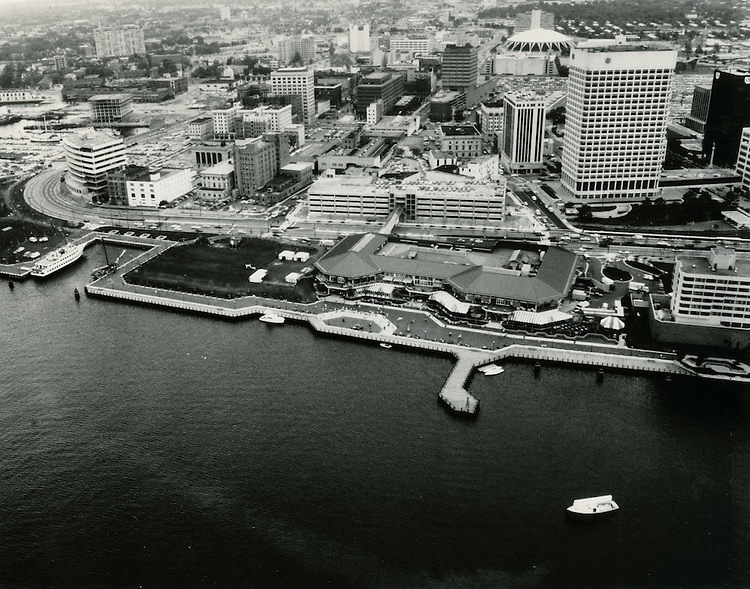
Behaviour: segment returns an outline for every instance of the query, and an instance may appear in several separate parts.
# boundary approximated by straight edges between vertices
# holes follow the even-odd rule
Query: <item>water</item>
[[[470,388],[483,400],[477,421],[457,420],[437,404],[437,394],[452,365],[446,359],[317,336],[302,325],[267,326],[256,321],[230,322],[95,299],[73,300],[73,287],[82,287],[91,269],[104,263],[101,250],[88,249],[86,261],[51,280],[0,288],[0,335],[4,344],[0,369],[0,587],[607,587],[747,586],[750,581],[750,449],[748,401],[740,387],[609,374],[598,384],[592,371],[545,367],[537,378],[528,364],[508,364],[500,377],[476,376]],[[582,525],[563,516],[573,498],[612,492],[622,509],[610,518]]]

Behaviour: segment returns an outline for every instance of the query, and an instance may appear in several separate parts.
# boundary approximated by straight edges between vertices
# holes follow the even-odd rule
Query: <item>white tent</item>
[[[624,322],[618,318],[614,316],[609,316],[604,318],[600,321],[600,325],[604,328],[610,330],[622,330],[624,327]]]

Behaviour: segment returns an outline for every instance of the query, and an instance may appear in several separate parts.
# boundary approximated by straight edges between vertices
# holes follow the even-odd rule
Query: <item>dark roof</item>
[[[347,236],[316,262],[316,267],[325,274],[353,279],[377,274],[383,272],[436,278],[446,281],[459,291],[468,294],[496,297],[533,303],[546,303],[562,298],[572,283],[577,258],[576,254],[565,249],[553,247],[548,248],[536,276],[532,277],[520,276],[506,270],[475,265],[468,258],[459,259],[454,252],[442,261],[436,258],[404,257],[377,255],[378,251],[387,243],[388,236],[371,233]]]
[[[441,128],[443,135],[448,136],[479,136],[480,134],[477,128],[473,125],[442,125]]]

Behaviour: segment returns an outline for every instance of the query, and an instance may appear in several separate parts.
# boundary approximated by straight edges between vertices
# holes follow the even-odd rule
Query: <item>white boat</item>
[[[76,245],[67,245],[52,252],[37,261],[31,271],[31,275],[37,277],[46,277],[55,272],[71,264],[80,259],[83,253],[84,249],[83,245],[80,244]]]
[[[392,347],[392,345],[388,343],[384,342],[379,343],[380,347],[387,349],[391,349]]]
[[[266,323],[275,324],[283,324],[285,320],[284,317],[271,313],[267,313],[262,315],[259,320]]]
[[[483,374],[488,376],[500,374],[504,372],[504,369],[500,366],[493,363],[478,368],[477,370]]]
[[[573,504],[567,508],[568,513],[579,515],[601,515],[612,512],[620,508],[613,499],[612,495],[605,495],[574,500]]]

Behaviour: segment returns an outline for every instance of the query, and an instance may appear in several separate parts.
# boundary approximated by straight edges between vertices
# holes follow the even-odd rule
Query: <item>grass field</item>
[[[286,284],[284,277],[292,272],[301,272],[302,268],[311,267],[318,254],[316,248],[261,238],[243,238],[240,247],[232,248],[221,242],[210,245],[205,238],[194,243],[173,247],[141,266],[128,273],[125,278],[129,283],[141,285],[229,298],[252,295],[306,302],[316,300],[311,278],[302,279],[297,285]],[[310,252],[310,259],[304,263],[278,260],[278,253],[287,250]],[[248,282],[248,277],[257,269],[266,269],[268,273],[262,283],[256,284]]]

